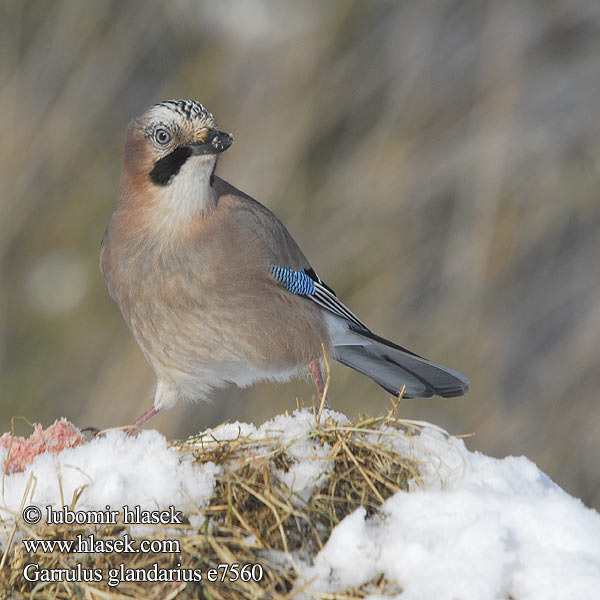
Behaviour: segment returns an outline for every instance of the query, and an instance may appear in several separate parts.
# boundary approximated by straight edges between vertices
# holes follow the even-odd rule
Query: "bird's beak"
[[[222,153],[230,147],[234,141],[232,135],[218,130],[211,130],[206,141],[202,143],[190,143],[188,145],[191,150],[193,155],[205,155]]]

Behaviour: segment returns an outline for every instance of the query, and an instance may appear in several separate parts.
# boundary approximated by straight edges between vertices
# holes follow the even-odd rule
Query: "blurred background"
[[[401,416],[431,420],[455,434],[473,433],[467,445],[497,457],[526,454],[569,492],[600,508],[600,4],[594,0],[521,2],[448,1],[444,2],[208,0],[52,1],[1,0],[0,15],[0,431],[10,430],[12,417],[21,415],[49,426],[58,416],[101,428],[129,423],[152,404],[154,377],[109,295],[98,268],[99,245],[116,199],[126,124],[151,104],[171,97],[201,100],[237,142],[220,160],[219,174],[275,211],[299,242],[319,274],[372,329],[412,350],[471,375],[472,391],[461,399],[403,400]],[[211,404],[175,407],[151,423],[169,437],[182,437],[227,419],[261,422],[301,402],[311,405],[314,387],[307,382],[222,390]],[[338,365],[333,368],[330,395],[334,406],[349,415],[387,410],[391,398],[371,381]]]

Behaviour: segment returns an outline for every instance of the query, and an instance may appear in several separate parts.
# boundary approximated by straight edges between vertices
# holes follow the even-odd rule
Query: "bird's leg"
[[[323,395],[325,391],[325,387],[321,369],[320,362],[318,361],[314,361],[310,363],[310,368],[317,390],[320,400],[323,400]],[[327,399],[325,399],[324,406],[327,408],[331,408],[331,407]]]
[[[157,408],[153,406],[142,414],[133,424],[132,426],[126,430],[127,435],[131,435],[138,429],[146,423],[160,411]]]
[[[320,399],[324,392],[324,385],[323,378],[319,362],[318,361],[314,361],[310,363],[310,369],[317,388],[318,393]]]

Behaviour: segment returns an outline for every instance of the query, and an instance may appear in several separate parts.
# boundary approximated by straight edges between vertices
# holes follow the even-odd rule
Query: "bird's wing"
[[[249,248],[259,248],[267,268],[276,265],[284,265],[294,269],[311,269],[310,264],[293,238],[278,218],[266,207],[251,197],[220,178],[216,177],[213,186],[219,196],[218,205],[222,205],[234,223],[238,232],[246,241]]]
[[[370,330],[337,297],[334,291],[319,278],[287,229],[270,210],[246,194],[220,178],[215,177],[214,187],[222,200],[227,203],[230,198],[229,210],[235,214],[235,221],[245,237],[262,246],[266,255],[271,276],[290,292],[308,298],[324,309],[361,329]]]
[[[312,268],[306,268],[302,270],[296,270],[286,266],[272,266],[270,270],[273,277],[289,291],[294,294],[301,295],[311,300],[332,313],[353,324],[362,330],[370,331],[366,325],[339,300],[334,291],[321,280]]]
[[[272,267],[271,272],[274,278],[290,292],[310,299],[341,319],[336,321],[338,325],[343,323],[342,328],[334,326],[330,329],[336,360],[371,378],[389,392],[396,396],[402,389],[405,397],[412,398],[422,398],[434,396],[451,397],[463,395],[468,391],[469,378],[455,370],[435,363],[371,332],[337,297],[334,292],[323,283],[312,269],[299,271],[285,267]]]
[[[267,208],[222,180],[216,179],[216,188],[231,212],[236,227],[250,245],[261,249],[260,253],[273,279],[290,293],[309,299],[332,316],[328,323],[336,360],[368,376],[385,389],[395,395],[403,388],[406,397],[429,397],[437,394],[446,397],[466,394],[470,380],[461,373],[430,361],[375,334],[339,300],[334,291],[319,278],[283,224]]]

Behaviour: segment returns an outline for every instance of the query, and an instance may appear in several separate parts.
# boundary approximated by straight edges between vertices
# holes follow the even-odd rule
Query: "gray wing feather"
[[[235,204],[236,222],[246,236],[259,242],[264,249],[270,263],[268,267],[283,266],[307,273],[314,280],[314,293],[304,296],[342,320],[351,336],[351,344],[343,343],[348,339],[333,340],[336,360],[369,377],[395,396],[406,385],[405,397],[412,398],[430,397],[436,395],[447,397],[463,395],[468,391],[469,379],[461,373],[432,362],[388,341],[371,332],[362,321],[339,300],[333,291],[320,280],[295,241],[277,217],[266,207],[220,178],[215,176],[213,186],[219,196],[236,196],[240,201]]]
[[[220,178],[216,177],[213,186],[219,196],[235,196],[239,201],[231,209],[235,214],[235,221],[245,237],[251,240],[256,240],[263,248],[270,265],[283,265],[299,270],[310,269],[310,264],[293,238],[278,218],[266,207],[251,197]]]

